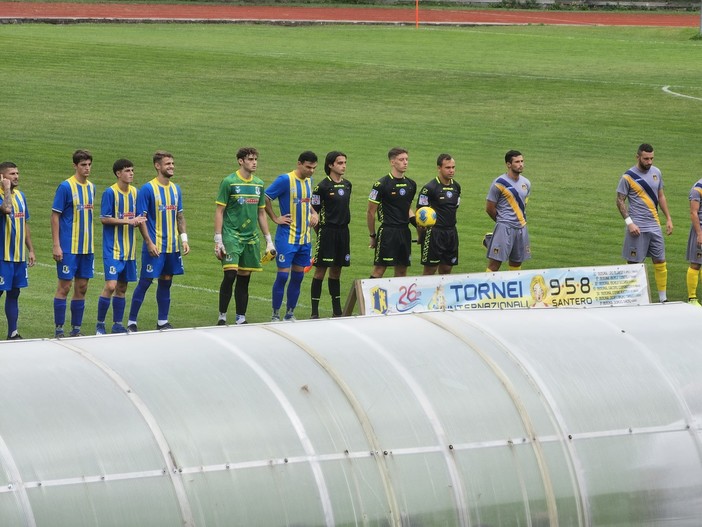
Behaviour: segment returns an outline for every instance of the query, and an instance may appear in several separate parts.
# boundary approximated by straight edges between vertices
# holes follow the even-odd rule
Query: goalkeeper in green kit
[[[219,293],[219,316],[217,325],[226,325],[228,307],[234,291],[236,314],[236,324],[245,324],[248,301],[248,291],[251,272],[261,271],[260,240],[258,233],[257,222],[266,242],[266,251],[262,261],[268,261],[276,254],[269,230],[265,208],[264,185],[262,180],[254,175],[257,167],[258,151],[254,148],[240,148],[236,155],[239,169],[222,180],[216,202],[214,225],[215,256],[221,261],[224,274]]]

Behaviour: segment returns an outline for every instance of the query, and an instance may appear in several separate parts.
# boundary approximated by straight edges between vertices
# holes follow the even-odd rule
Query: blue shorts
[[[88,279],[93,278],[94,270],[94,254],[78,254],[64,253],[61,262],[57,262],[57,275],[60,280],[72,280],[78,278]]]
[[[152,257],[146,250],[142,251],[141,272],[140,278],[149,278],[153,279],[165,275],[180,275],[184,274],[184,269],[180,252],[170,253],[162,253],[158,256]]]
[[[108,257],[104,257],[103,260],[105,279],[107,281],[115,280],[122,282],[135,282],[137,279],[137,269],[136,260],[116,260]]]
[[[0,291],[8,291],[15,288],[23,288],[28,286],[28,279],[27,265],[26,261],[18,262],[0,261]]]
[[[276,262],[278,268],[281,269],[291,268],[292,266],[307,267],[311,265],[311,256],[312,244],[290,244],[276,240],[276,249],[277,253]]]

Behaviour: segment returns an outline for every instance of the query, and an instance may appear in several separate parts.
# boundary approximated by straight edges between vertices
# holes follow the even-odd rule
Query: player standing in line
[[[388,266],[394,267],[394,277],[404,277],[407,273],[407,269],[410,265],[412,238],[408,224],[412,223],[416,228],[416,222],[412,206],[417,189],[416,182],[405,176],[408,166],[408,152],[403,148],[395,147],[388,152],[388,158],[391,166],[390,173],[375,182],[370,193],[366,217],[370,240],[369,248],[375,249],[374,264],[370,278],[382,278]],[[380,226],[376,234],[376,213]]]
[[[217,325],[226,325],[226,316],[233,289],[236,307],[236,324],[246,324],[250,276],[252,271],[261,271],[260,246],[257,223],[266,241],[266,252],[275,251],[269,230],[265,207],[264,182],[254,175],[257,168],[258,151],[254,148],[240,148],[236,154],[239,169],[222,180],[216,200],[216,209],[214,219],[214,228],[215,256],[221,261],[224,275],[219,289],[219,317]]]
[[[692,187],[689,194],[691,227],[688,240],[687,251],[687,259],[689,263],[686,276],[686,281],[688,293],[688,303],[699,307],[700,305],[697,295],[697,288],[699,284],[700,274],[700,269],[702,266],[702,209],[700,206],[702,199],[702,179],[700,179]]]
[[[319,304],[322,292],[322,287],[327,268],[329,269],[328,288],[332,303],[333,317],[342,316],[340,285],[340,278],[342,267],[350,266],[350,236],[349,232],[350,212],[351,182],[344,178],[347,164],[347,156],[338,150],[327,153],[324,169],[327,176],[313,189],[312,206],[319,216],[319,223],[316,228],[317,236],[314,259],[315,270],[311,286],[312,319],[319,319]]]
[[[696,306],[700,306],[697,295],[697,288],[699,283],[700,273],[700,269],[702,266],[702,209],[700,206],[702,199],[702,178],[693,185],[690,191],[689,197],[690,205],[690,215],[691,225],[687,249],[687,258],[689,265],[687,272],[686,279],[688,294],[688,303]]]
[[[76,150],[73,154],[74,175],[62,182],[57,188],[52,207],[51,226],[53,245],[53,257],[57,264],[58,284],[54,300],[55,338],[65,337],[64,328],[67,300],[68,295],[74,282],[75,286],[70,304],[72,329],[70,333],[71,337],[82,336],[81,329],[85,306],[85,295],[87,291],[89,279],[93,277],[94,269],[93,210],[95,187],[89,180],[93,158],[88,150]]]
[[[439,274],[450,274],[453,266],[457,265],[459,243],[456,225],[456,213],[460,202],[461,186],[454,180],[455,170],[455,161],[450,154],[440,154],[437,159],[438,176],[422,187],[417,202],[417,208],[428,206],[434,209],[437,215],[437,221],[435,225],[425,230],[422,237],[420,228],[421,262],[424,266],[423,275],[433,275],[438,270]]]
[[[296,169],[288,173],[278,176],[265,192],[266,203],[265,208],[267,214],[277,225],[275,239],[277,269],[277,275],[272,290],[272,321],[279,321],[286,282],[290,276],[290,282],[287,288],[287,310],[283,320],[295,321],[294,310],[299,299],[301,283],[304,277],[304,269],[311,264],[311,236],[310,227],[315,227],[318,222],[318,215],[311,205],[312,191],[311,178],[317,166],[318,160],[315,152],[305,151],[300,154]],[[279,199],[280,216],[275,214],[272,204],[273,199]]]
[[[639,146],[636,156],[637,163],[622,175],[617,186],[617,207],[625,221],[626,231],[622,253],[623,258],[629,263],[641,263],[649,255],[653,261],[654,275],[660,302],[667,302],[667,269],[664,242],[658,212],[658,206],[666,217],[666,235],[673,233],[673,225],[664,191],[664,186],[660,170],[653,165],[654,149],[650,144],[643,143]],[[629,203],[628,211],[625,201],[628,197]]]
[[[128,332],[137,332],[137,317],[146,294],[154,278],[159,279],[156,294],[158,315],[156,329],[164,330],[173,328],[168,319],[171,299],[170,289],[174,275],[182,275],[184,271],[178,237],[179,233],[183,256],[190,252],[183,208],[181,187],[171,181],[174,171],[174,159],[171,153],[164,151],[157,151],[152,157],[157,176],[138,190],[136,215],[146,215],[146,222],[139,224],[139,229],[143,239],[140,280],[133,293],[128,322]]]
[[[0,183],[2,184],[3,194],[0,200],[0,240],[2,251],[2,258],[0,262],[0,296],[6,291],[5,310],[8,326],[7,336],[8,340],[15,340],[22,339],[18,331],[18,323],[19,309],[18,300],[20,289],[28,286],[28,277],[27,268],[35,265],[35,255],[30,233],[29,222],[30,216],[25,196],[18,188],[19,172],[17,165],[9,161],[0,163]]]
[[[137,188],[132,185],[134,174],[134,164],[127,159],[118,159],[113,165],[113,172],[117,179],[116,183],[106,189],[101,198],[101,214],[100,219],[103,226],[103,260],[105,279],[105,286],[98,299],[96,334],[101,335],[106,333],[105,319],[112,300],[113,318],[112,333],[126,333],[127,331],[122,322],[126,305],[126,293],[129,282],[135,282],[137,278],[136,253],[136,226],[146,221],[146,217],[136,215]]]
[[[507,260],[509,264],[509,270],[520,270],[522,262],[531,257],[529,236],[525,211],[531,187],[530,181],[522,175],[524,167],[524,157],[519,151],[511,150],[505,154],[505,160],[507,171],[492,182],[486,200],[486,212],[496,224],[490,241],[486,243],[488,263],[486,272],[494,272],[499,270],[502,263]]]

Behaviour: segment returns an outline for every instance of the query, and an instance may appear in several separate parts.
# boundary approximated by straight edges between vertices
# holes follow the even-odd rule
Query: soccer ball
[[[436,222],[437,218],[436,211],[430,207],[426,206],[419,208],[416,212],[416,217],[415,217],[417,226],[427,228],[434,226]]]

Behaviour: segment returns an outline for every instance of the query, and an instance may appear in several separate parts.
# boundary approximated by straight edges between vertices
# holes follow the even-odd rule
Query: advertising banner
[[[390,314],[444,310],[585,307],[603,307],[650,304],[648,281],[644,264],[614,266],[532,270],[454,275],[417,276],[398,278],[368,279],[356,281],[361,314]]]

